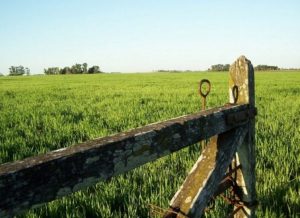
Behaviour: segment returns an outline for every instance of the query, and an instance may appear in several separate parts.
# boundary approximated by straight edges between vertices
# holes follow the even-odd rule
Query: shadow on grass
[[[278,186],[270,192],[267,194],[263,196],[258,196],[259,198],[259,208],[257,208],[263,212],[263,214],[267,211],[272,211],[272,214],[277,216],[275,217],[300,217],[300,200],[296,200],[296,202],[294,202],[289,198],[290,194],[288,194],[291,187],[293,191],[297,197],[298,198],[300,198],[299,193],[299,181],[292,181],[294,182],[282,184],[282,186]]]

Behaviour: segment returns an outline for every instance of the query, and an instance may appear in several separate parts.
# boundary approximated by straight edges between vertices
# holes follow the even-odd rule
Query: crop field
[[[14,77],[0,77],[0,163],[18,160],[92,139],[113,134],[155,122],[199,111],[201,107],[200,97],[197,92],[199,80],[206,78],[212,82],[212,89],[207,101],[207,107],[220,106],[228,102],[228,73],[206,72],[192,73],[167,73],[121,74],[71,75]],[[300,72],[285,72],[256,72],[256,105],[258,109],[256,128],[257,167],[256,170],[257,182],[256,186],[259,205],[257,209],[257,217],[300,217]],[[149,217],[150,204],[166,209],[170,200],[182,183],[193,164],[200,154],[200,145],[194,145],[180,151],[105,182],[100,182],[95,186],[49,203],[39,208],[28,211],[18,217],[123,217]],[[219,199],[213,209],[206,213],[206,217],[225,217],[231,207]]]

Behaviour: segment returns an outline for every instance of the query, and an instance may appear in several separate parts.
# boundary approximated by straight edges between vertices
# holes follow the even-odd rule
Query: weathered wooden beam
[[[50,152],[46,154],[28,158],[21,161],[11,163],[7,163],[0,166],[0,217],[10,217],[27,209],[40,206],[42,203],[51,201],[94,184],[101,180],[105,180],[114,176],[132,169],[193,144],[217,134],[228,131],[242,124],[239,123],[230,123],[226,122],[226,117],[231,114],[243,111],[248,112],[248,105],[240,105],[238,106],[229,105],[220,107],[154,124],[139,128],[115,135],[97,139],[84,143]]]
[[[190,172],[183,184],[170,202],[170,208],[178,213],[178,215],[172,213],[168,213],[164,216],[165,218],[189,217],[201,217],[207,205],[211,198],[216,192],[220,183],[224,177],[227,168],[233,158],[238,146],[241,145],[247,132],[247,128],[243,126],[221,134],[217,136],[212,137],[209,143],[202,153]]]
[[[237,162],[242,166],[242,170],[237,171],[237,185],[241,187],[243,194],[242,192],[241,200],[247,205],[254,205],[256,201],[255,178],[255,158],[256,160],[255,151],[255,120],[254,115],[250,120],[247,125],[248,130],[249,130],[244,143],[238,148],[237,155]],[[241,55],[230,67],[230,74],[229,87],[230,99],[233,103],[233,95],[231,90],[233,86],[238,86],[238,95],[237,104],[249,104],[251,109],[255,109],[254,77],[254,70],[252,65],[250,61],[245,57]],[[234,215],[235,218],[249,218],[255,217],[255,207],[249,207],[245,206]]]

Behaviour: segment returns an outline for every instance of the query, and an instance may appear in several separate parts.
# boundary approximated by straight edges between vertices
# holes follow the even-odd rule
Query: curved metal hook
[[[233,100],[234,100],[233,104],[236,104],[238,100],[238,96],[239,92],[237,84],[236,86],[235,84],[232,88],[232,92]]]
[[[211,89],[211,85],[210,81],[206,79],[202,79],[199,84],[199,94],[204,98],[206,98],[208,94],[209,94]],[[205,94],[202,89],[202,88],[205,83],[208,84],[208,89]]]

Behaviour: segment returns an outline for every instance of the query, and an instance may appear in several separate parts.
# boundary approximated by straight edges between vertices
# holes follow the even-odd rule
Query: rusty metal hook
[[[202,98],[202,110],[205,110],[206,108],[206,98],[210,92],[211,88],[211,84],[209,80],[205,79],[202,79],[199,83],[199,93]],[[207,138],[205,141],[200,141],[200,145],[202,146],[202,151],[205,148],[208,142]],[[208,90],[207,88],[206,93],[204,93],[203,86],[206,83],[208,86]]]
[[[199,93],[202,98],[202,110],[205,110],[206,108],[206,98],[210,92],[211,89],[211,85],[210,81],[206,79],[202,79],[199,83]],[[208,88],[206,92],[207,93],[204,93],[203,86],[205,83],[208,84]]]
[[[199,84],[199,93],[203,98],[207,98],[205,97],[210,93],[211,87],[211,85],[210,81],[206,79],[202,79]],[[202,88],[205,83],[209,84],[208,85],[208,89],[205,94],[202,89]]]
[[[234,100],[233,104],[236,104],[238,100],[238,96],[239,92],[237,84],[236,86],[235,84],[232,88],[232,92],[233,100]]]

